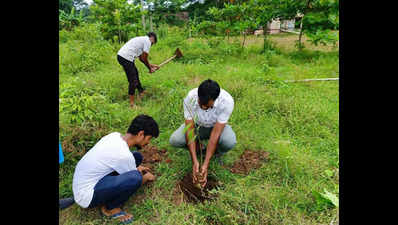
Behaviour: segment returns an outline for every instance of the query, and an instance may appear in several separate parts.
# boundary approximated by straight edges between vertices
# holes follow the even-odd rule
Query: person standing
[[[137,69],[135,65],[135,59],[138,57],[143,64],[149,69],[149,73],[152,73],[159,69],[159,66],[154,64],[150,64],[148,60],[149,50],[152,45],[157,43],[157,37],[154,32],[150,32],[145,36],[135,37],[131,39],[121,47],[117,54],[117,59],[119,63],[123,68],[127,76],[128,84],[128,91],[130,102],[130,106],[133,107],[134,105],[134,100],[135,90],[138,89],[139,95],[141,98],[145,94],[145,90],[142,86],[139,78],[139,74]]]

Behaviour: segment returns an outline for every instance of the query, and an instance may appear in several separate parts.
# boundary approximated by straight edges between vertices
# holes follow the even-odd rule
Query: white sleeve
[[[149,53],[149,50],[151,46],[151,42],[149,41],[144,41],[144,45],[143,50],[144,52]]]
[[[187,120],[191,120],[193,119],[191,115],[191,113],[193,113],[192,105],[191,103],[191,99],[189,95],[189,93],[184,100],[183,102],[184,114],[184,118]]]
[[[227,123],[232,113],[234,106],[234,101],[232,100],[227,103],[222,111],[217,118],[217,122],[220,123]]]
[[[133,156],[131,157],[126,157],[112,160],[112,165],[111,166],[114,170],[120,174],[122,174],[133,170],[137,170],[135,160]]]

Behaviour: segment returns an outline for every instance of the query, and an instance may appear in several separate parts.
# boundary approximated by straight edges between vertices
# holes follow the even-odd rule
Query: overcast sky
[[[93,1],[94,0],[85,0],[83,1],[90,5]]]
[[[93,0],[85,0],[83,1],[90,5],[92,2],[93,4]],[[202,4],[204,3],[204,0],[197,0],[194,2],[198,2]]]

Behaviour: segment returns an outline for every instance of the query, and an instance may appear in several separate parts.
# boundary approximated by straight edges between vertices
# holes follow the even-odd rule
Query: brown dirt
[[[180,205],[184,200],[184,195],[180,187],[179,183],[177,183],[174,188],[172,194],[171,198],[170,200],[176,205]]]
[[[171,159],[167,158],[167,150],[165,149],[160,149],[160,150],[155,146],[151,146],[147,145],[141,150],[140,151],[143,157],[143,160],[141,164],[143,166],[150,168],[151,172],[155,172],[154,170],[157,164],[163,161],[167,162],[165,163],[170,163],[172,162]]]
[[[233,173],[235,173],[247,175],[251,170],[260,168],[263,163],[267,160],[268,160],[269,153],[264,151],[259,151],[245,150],[237,161],[235,161],[231,169],[229,170]]]
[[[161,175],[160,173],[155,171],[156,165],[161,162],[165,161],[167,163],[171,163],[172,161],[171,159],[167,158],[167,153],[168,153],[166,149],[159,149],[155,146],[146,145],[143,149],[139,151],[142,154],[143,158],[141,165],[149,168],[151,173],[155,175],[156,177]],[[143,188],[143,193],[138,194],[138,193],[134,194],[127,203],[128,205],[137,204],[141,203],[147,198],[148,190],[152,189],[152,193],[154,191],[153,186],[154,188],[153,183],[156,182],[157,177],[155,180],[156,181],[146,183],[145,185],[140,188]]]
[[[211,200],[217,197],[217,196],[218,195],[209,193],[209,191],[215,188],[220,185],[218,181],[216,181],[213,177],[209,176],[207,178],[207,182],[205,186],[202,190],[194,186],[193,182],[192,181],[192,172],[191,172],[184,176],[184,177],[178,184],[180,190],[182,191],[183,195],[183,199],[188,202],[196,203],[198,202],[202,202],[205,200]],[[175,196],[179,196],[177,191]]]

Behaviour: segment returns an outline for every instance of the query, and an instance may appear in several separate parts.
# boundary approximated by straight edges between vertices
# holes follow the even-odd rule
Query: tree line
[[[189,30],[189,36],[222,36],[227,39],[231,36],[243,36],[243,47],[247,34],[256,29],[263,28],[264,51],[266,47],[268,35],[266,31],[267,23],[275,19],[287,20],[296,18],[301,15],[299,34],[297,45],[298,50],[303,48],[302,37],[304,33],[314,45],[323,44],[336,44],[339,36],[333,31],[339,29],[339,0],[212,0],[95,0],[89,5],[82,0],[59,0],[59,28],[70,30],[83,23],[99,23],[101,31],[105,39],[120,42],[124,42],[135,35],[142,35],[149,31],[156,31],[165,24],[183,27]],[[176,15],[186,12],[189,16],[185,20]]]

